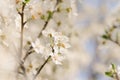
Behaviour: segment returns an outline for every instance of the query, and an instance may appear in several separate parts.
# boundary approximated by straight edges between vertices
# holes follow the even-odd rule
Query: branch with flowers
[[[64,34],[60,32],[56,32],[56,31],[52,29],[50,30],[44,30],[47,28],[48,24],[52,18],[55,13],[60,11],[60,8],[58,6],[61,2],[62,4],[62,0],[56,0],[56,5],[55,3],[54,10],[52,11],[47,11],[48,14],[46,20],[44,15],[41,16],[41,19],[45,20],[45,22],[42,29],[40,31],[38,35],[36,40],[33,42],[29,42],[30,45],[26,53],[25,54],[24,56],[23,51],[23,47],[24,37],[23,39],[25,25],[31,20],[32,20],[33,17],[34,19],[34,15],[32,15],[32,18],[25,21],[25,10],[27,5],[29,4],[30,0],[25,0],[21,2],[22,1],[16,0],[16,4],[18,5],[19,3],[21,7],[16,9],[18,10],[17,11],[20,16],[21,22],[21,27],[20,36],[21,34],[20,41],[20,51],[19,56],[21,59],[20,64],[20,68],[18,68],[18,73],[19,73],[25,77],[27,80],[27,71],[24,65],[27,59],[32,53],[45,54],[46,54],[45,59],[46,59],[43,63],[43,64],[38,67],[33,76],[33,79],[31,80],[35,80],[40,73],[41,71],[48,62],[48,61],[52,60],[55,64],[61,65],[63,63],[61,63],[64,58],[64,54],[66,50],[70,47],[69,40],[69,38],[64,35]],[[49,41],[43,45],[41,44],[45,42],[40,41],[40,39],[42,36],[42,35]],[[32,67],[32,66],[33,65],[29,66]],[[68,9],[67,10],[68,12]]]
[[[119,26],[118,26],[114,24],[114,25],[109,28],[110,29],[105,30],[105,34],[102,35],[102,38],[106,40],[102,43],[104,44],[107,42],[105,41],[110,41],[110,42],[115,44],[116,45],[120,47],[120,43],[119,40],[120,42],[119,35],[120,35],[119,30]],[[110,66],[109,70],[105,72],[106,75],[114,79],[119,80],[120,80],[120,67],[116,65],[115,65],[113,62]]]
[[[111,64],[109,70],[106,72],[105,73],[106,75],[114,79],[119,80],[120,80],[119,76],[120,74],[120,67],[115,65],[116,64]]]

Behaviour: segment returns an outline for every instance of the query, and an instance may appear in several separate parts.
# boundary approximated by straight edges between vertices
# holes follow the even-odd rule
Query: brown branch
[[[33,48],[31,46],[30,48],[25,56],[24,55],[23,61],[25,61],[30,54],[34,52],[35,51],[29,51]]]
[[[120,80],[118,74],[116,72],[115,75],[116,80]]]
[[[45,61],[39,68],[36,74],[37,75],[35,75],[33,80],[37,79],[36,78],[44,67],[47,63],[51,57],[50,55]]]
[[[23,51],[23,35],[25,22],[24,21],[24,10],[26,5],[27,4],[23,2],[22,9],[21,13],[19,10],[18,13],[20,15],[21,19],[21,32],[20,45],[20,53],[19,54],[20,58],[21,58],[23,54],[22,49]],[[25,63],[22,61],[20,63],[20,68],[21,68],[24,73],[25,71],[25,69],[23,64]],[[18,71],[19,71],[19,70],[18,69]]]
[[[107,36],[106,40],[108,40],[114,43],[119,46],[120,46],[120,45],[118,41],[118,37],[117,35],[117,39],[114,41],[111,37],[113,30],[117,28],[117,26],[113,25],[112,29],[111,27],[108,31],[106,29],[105,33],[106,32],[105,36],[106,34]]]
[[[24,24],[24,11],[26,4],[27,3],[23,3],[22,10],[22,11],[17,13],[20,15],[21,19],[21,34],[20,47],[20,58],[22,54],[23,44],[23,36]]]
[[[110,38],[109,40],[119,46],[120,46],[119,42],[117,41],[115,41]]]
[[[52,14],[51,18],[47,18],[47,22],[46,20],[45,23],[38,36],[39,39],[42,35],[42,31],[45,30],[50,20],[52,19],[53,15],[56,11],[55,9],[52,13]]]
[[[39,75],[41,71],[47,63],[51,57],[51,55],[49,55],[47,59],[45,61],[38,69],[37,73],[35,75],[33,80],[35,80],[38,75]],[[53,54],[55,50],[54,49],[52,45],[51,47]]]

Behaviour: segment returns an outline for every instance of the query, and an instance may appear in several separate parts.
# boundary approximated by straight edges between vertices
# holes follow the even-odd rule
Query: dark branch
[[[26,5],[27,4],[23,2],[22,9],[22,11],[21,12],[17,10],[19,15],[20,15],[21,19],[21,34],[20,47],[20,59],[23,54],[22,52],[23,46],[23,36],[24,24],[24,10]],[[24,74],[25,72],[25,70],[24,63],[21,59],[20,67],[22,70]]]
[[[115,41],[110,38],[109,40],[119,46],[120,46],[119,42],[117,41]]]
[[[36,74],[37,75],[35,75],[33,80],[37,79],[36,78],[44,67],[47,63],[51,57],[52,56],[49,56],[42,65],[43,66],[40,66]]]

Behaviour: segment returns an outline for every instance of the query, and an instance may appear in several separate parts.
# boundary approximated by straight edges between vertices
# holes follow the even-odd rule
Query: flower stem
[[[24,20],[24,11],[26,4],[24,2],[22,6],[22,11],[17,13],[20,15],[21,19],[21,30],[20,34],[21,32],[20,43],[20,57],[21,57],[23,53],[22,54],[23,44],[23,38],[24,26],[25,25]]]
[[[118,74],[117,73],[115,74],[116,80],[120,80]]]
[[[37,79],[36,78],[44,67],[47,63],[51,57],[50,55],[40,67],[37,72],[36,75],[35,75],[33,80]]]
[[[23,3],[22,7],[22,11],[20,12],[19,10],[18,13],[20,15],[21,21],[21,26],[20,39],[20,51],[19,55],[21,63],[20,61],[20,67],[25,75],[25,69],[23,65],[25,63],[21,60],[23,53],[23,40],[24,28],[24,24],[25,26],[26,22],[24,22],[24,11],[26,4],[27,3]],[[19,73],[19,70],[18,71]]]

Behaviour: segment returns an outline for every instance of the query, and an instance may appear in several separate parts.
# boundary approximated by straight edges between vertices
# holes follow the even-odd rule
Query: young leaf
[[[110,77],[113,77],[113,73],[111,72],[105,72],[105,76],[106,75]]]
[[[48,13],[48,21],[51,17],[52,19],[53,14],[54,13],[50,11],[46,12]]]
[[[107,39],[109,39],[109,36],[107,35],[102,35],[102,38]]]
[[[116,65],[112,63],[111,66],[112,64],[112,69],[115,70],[116,69]]]
[[[44,20],[45,20],[45,15],[41,15],[41,19]]]
[[[26,0],[23,2],[27,3],[31,1],[30,0]]]

